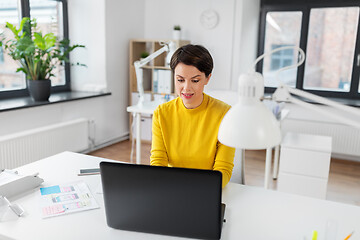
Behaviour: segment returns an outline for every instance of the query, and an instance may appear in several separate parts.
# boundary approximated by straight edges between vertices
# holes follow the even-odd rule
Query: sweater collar
[[[198,112],[204,109],[205,108],[206,108],[209,98],[209,96],[207,94],[203,93],[203,100],[201,104],[197,107],[193,109],[187,109],[183,103],[182,99],[179,96],[178,99],[178,104],[182,110],[187,112],[192,113]]]

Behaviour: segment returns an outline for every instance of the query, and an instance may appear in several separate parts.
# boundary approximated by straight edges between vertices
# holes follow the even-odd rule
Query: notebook
[[[100,168],[106,216],[108,226],[117,229],[185,237],[207,239],[219,239],[221,236],[221,232],[225,208],[225,205],[221,203],[222,185],[222,176],[220,171],[163,167],[118,163],[100,162]]]

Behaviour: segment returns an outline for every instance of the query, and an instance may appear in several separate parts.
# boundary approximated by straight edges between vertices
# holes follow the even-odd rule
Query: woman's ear
[[[212,75],[211,72],[206,79],[206,81],[205,85],[207,85]]]

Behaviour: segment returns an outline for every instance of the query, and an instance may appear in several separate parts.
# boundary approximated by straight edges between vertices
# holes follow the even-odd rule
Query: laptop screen
[[[107,223],[112,228],[127,230],[195,238],[220,239],[222,221],[221,199],[222,181],[222,175],[219,171],[180,168],[158,167],[153,166],[118,163],[101,162],[100,166]]]

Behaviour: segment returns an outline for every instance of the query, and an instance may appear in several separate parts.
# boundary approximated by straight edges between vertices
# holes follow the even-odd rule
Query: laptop
[[[164,167],[118,163],[100,162],[100,168],[106,216],[108,226],[117,229],[158,234],[193,238],[208,239],[220,239],[225,207],[221,202],[222,190],[222,174],[218,171],[194,169]]]

